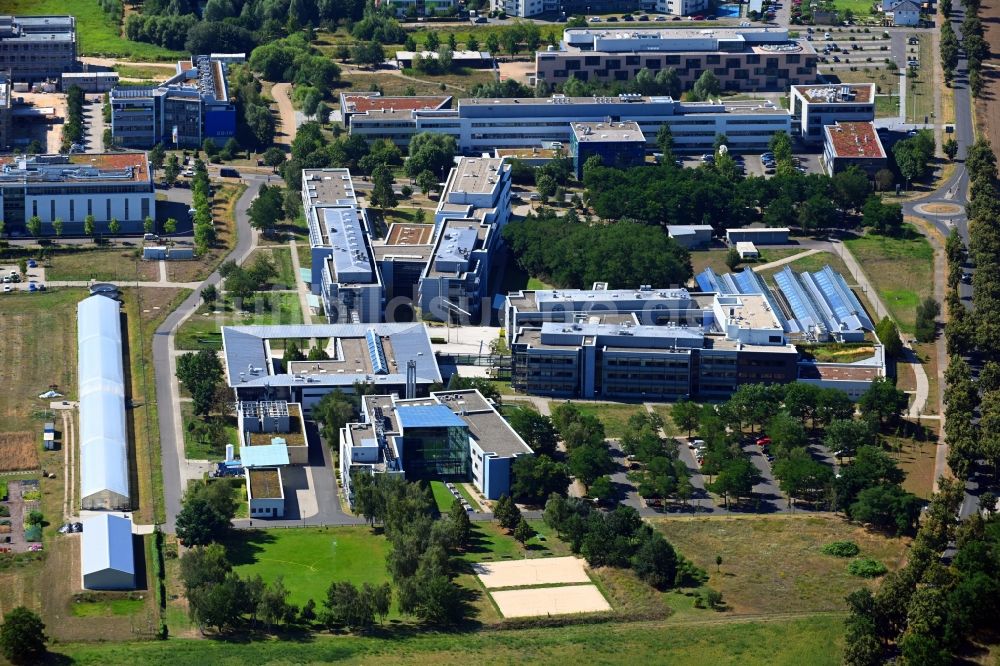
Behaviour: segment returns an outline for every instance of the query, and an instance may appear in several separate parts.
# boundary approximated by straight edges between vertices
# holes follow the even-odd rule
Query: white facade
[[[82,585],[85,589],[100,590],[119,590],[134,589],[136,585],[136,573],[131,519],[113,514],[101,514],[86,519],[81,537],[81,567]]]
[[[706,11],[710,8],[708,0],[657,0],[656,5],[656,11],[660,13],[684,16]]]
[[[155,217],[155,195],[151,192],[136,193],[101,193],[68,195],[48,194],[25,197],[25,221],[34,215],[38,216],[44,225],[49,225],[58,217],[68,225],[74,223],[82,225],[88,213],[94,215],[95,222],[107,223],[113,218],[118,220],[124,230],[129,230],[128,224],[141,226],[146,216]]]
[[[802,140],[813,143],[823,142],[823,126],[844,122],[866,122],[875,120],[875,101],[876,85],[872,84],[842,84],[791,86],[789,100],[790,110]]]
[[[911,0],[886,0],[883,4],[883,8],[886,13],[887,17],[891,19],[894,25],[899,26],[914,26],[919,24],[920,20],[920,9],[919,5]]]
[[[258,472],[269,472],[273,470],[258,470],[246,469],[245,475],[250,518],[283,518],[285,513],[285,501],[281,476],[280,468],[276,468],[272,471],[277,475],[278,491],[276,496],[258,497],[253,494],[253,486],[252,475]]]

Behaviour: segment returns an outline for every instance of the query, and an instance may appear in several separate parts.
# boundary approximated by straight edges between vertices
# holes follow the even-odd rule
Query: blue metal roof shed
[[[99,590],[135,589],[135,557],[133,547],[132,520],[113,514],[99,514],[85,520],[81,543],[81,568],[84,588]]]

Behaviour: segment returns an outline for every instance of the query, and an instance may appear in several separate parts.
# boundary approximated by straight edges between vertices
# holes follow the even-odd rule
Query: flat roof
[[[327,205],[352,206],[357,206],[357,200],[349,169],[339,168],[328,168],[326,169],[303,169],[302,177],[311,205],[323,204]]]
[[[484,452],[493,453],[501,457],[532,453],[532,450],[477,389],[437,392],[432,395],[449,409],[456,413],[467,424],[470,436]]]
[[[287,444],[273,444],[253,446],[246,446],[240,447],[240,459],[243,466],[247,468],[280,466],[289,464],[289,460]]]
[[[502,158],[474,157],[465,157],[460,159],[457,165],[454,179],[450,180],[452,186],[449,192],[480,193],[485,194],[493,191],[500,179],[499,173],[502,166]],[[441,200],[446,201],[447,191]]]
[[[333,280],[338,283],[365,284],[375,282],[375,276],[366,241],[367,236],[357,215],[352,211],[339,208],[326,208],[319,208],[317,212],[321,219],[321,223],[325,228],[327,243],[330,247],[330,255],[327,259],[333,267]]]
[[[127,152],[123,153],[74,153],[66,155],[10,155],[0,156],[0,183],[18,182],[31,184],[57,182],[78,184],[99,183],[141,182],[150,180],[146,152]]]
[[[522,159],[554,159],[560,155],[556,150],[544,148],[496,148],[494,152],[496,157],[500,158],[507,157]]]
[[[788,28],[752,27],[702,28],[609,28],[569,28],[564,31],[564,36],[577,35],[587,35],[595,37],[621,39],[696,39],[707,38],[728,39],[742,37],[749,35],[773,35],[775,40],[788,39]]]
[[[434,225],[430,224],[412,223],[393,223],[389,228],[384,244],[388,246],[401,245],[430,245],[433,239]]]
[[[456,50],[452,51],[452,60],[487,60],[491,59],[491,54],[487,51]],[[410,51],[403,50],[394,52],[396,59],[413,60],[414,56],[419,54],[421,58],[428,59],[436,59],[440,57],[439,53],[435,51]]]
[[[434,96],[383,96],[378,92],[356,93],[343,93],[341,97],[342,113],[363,113],[368,111],[385,109],[396,110],[440,109],[448,105],[452,98],[446,95]]]
[[[791,86],[793,92],[798,92],[808,103],[829,104],[849,104],[874,103],[875,83],[861,84],[855,84],[798,85]]]
[[[886,158],[886,153],[881,143],[873,122],[841,122],[834,125],[828,125],[824,127],[827,143],[832,149],[834,157],[842,159],[873,159]]]
[[[453,427],[465,427],[466,423],[451,410],[443,405],[409,405],[397,407],[396,414],[400,425],[404,431],[408,428]]]
[[[282,488],[280,472],[277,468],[272,468],[268,469],[251,469],[247,471],[248,476],[250,483],[250,499],[281,499],[284,497]]]
[[[640,142],[645,144],[646,140],[638,123],[633,121],[623,122],[572,122],[571,124],[574,135],[577,141],[583,143],[592,143],[613,142],[617,143],[628,142]]]
[[[850,381],[871,381],[879,376],[879,368],[875,366],[867,366],[842,364],[838,365],[829,364],[801,363],[799,367],[799,379],[816,379]]]

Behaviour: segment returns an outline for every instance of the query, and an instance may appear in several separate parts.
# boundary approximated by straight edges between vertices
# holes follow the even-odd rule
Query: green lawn
[[[182,350],[221,349],[221,327],[232,325],[300,324],[303,320],[297,293],[273,293],[261,292],[256,295],[254,303],[247,308],[251,311],[235,311],[227,304],[217,304],[218,313],[204,304],[178,330],[176,340],[177,348]]]
[[[457,484],[456,486],[458,489],[459,493],[469,504],[474,510],[478,512],[481,508],[478,502],[466,488],[464,484]]]
[[[850,10],[858,20],[869,16],[873,3],[869,0],[833,0],[833,4],[838,11],[842,12]]]
[[[277,268],[277,276],[267,281],[271,287],[279,289],[296,289],[296,282],[291,257],[291,248],[286,246],[280,247],[261,247],[254,251],[245,263],[248,267],[254,262],[258,256],[267,256]]]
[[[211,443],[197,440],[185,426],[185,457],[194,460],[222,460],[225,454],[225,444],[217,446]],[[227,419],[225,427],[228,442],[239,448],[239,436],[236,425],[235,417]],[[193,403],[189,402],[181,402],[182,422],[186,425],[192,423],[198,418],[194,414]]]
[[[574,402],[579,409],[581,413],[596,416],[605,427],[606,436],[610,438],[622,438],[627,431],[627,423],[630,417],[636,414],[646,413],[645,407],[640,404],[611,404],[582,402]]]
[[[899,115],[900,100],[898,95],[877,95],[875,99],[875,110],[877,118],[895,117]]]
[[[933,122],[934,102],[935,92],[934,59],[938,55],[933,53],[931,36],[927,34],[917,36],[920,42],[917,51],[920,65],[917,69],[915,78],[907,73],[907,90],[906,121],[923,123],[925,117]],[[907,45],[907,56],[910,57],[910,49],[915,48]]]
[[[143,261],[137,256],[134,248],[79,249],[52,255],[46,261],[46,279],[50,281],[83,281],[87,280],[108,281],[154,281],[159,279],[159,275],[157,262]]]
[[[928,241],[910,225],[904,225],[904,235],[898,239],[870,234],[845,242],[871,281],[903,332],[913,333],[917,306],[922,299],[933,294],[933,250]]]
[[[165,49],[155,45],[130,41],[121,36],[120,27],[114,22],[109,20],[98,4],[98,0],[78,0],[71,5],[63,0],[5,0],[3,10],[6,14],[21,15],[59,15],[71,12],[76,18],[79,55],[108,56],[129,58],[139,61],[166,61],[186,57],[185,53]]]
[[[690,253],[693,271],[695,275],[710,267],[717,273],[721,274],[731,272],[725,261],[728,253],[728,249],[717,248],[708,250],[695,250]],[[759,261],[741,263],[736,270],[741,271],[744,267],[764,264],[782,259],[806,251],[801,247],[790,247],[788,248],[765,248],[760,250],[761,257]]]
[[[490,632],[461,632],[441,633],[430,630],[411,631],[392,638],[319,635],[310,640],[221,641],[182,639],[126,643],[59,644],[50,650],[71,658],[77,664],[139,663],[201,666],[205,664],[290,663],[402,663],[440,666],[479,663],[535,663],[568,664],[674,663],[689,666],[840,666],[844,629],[841,617],[822,616],[769,622],[727,622],[721,615],[719,624],[687,626],[667,620],[642,623],[608,623]]]
[[[455,500],[455,497],[442,481],[431,481],[430,486],[437,508],[441,514],[447,514]]]
[[[72,604],[72,614],[77,617],[98,617],[134,615],[143,611],[145,603],[143,599],[114,599],[92,602],[80,602]]]
[[[761,275],[770,281],[773,275],[789,267],[796,272],[815,272],[827,265],[842,274],[850,285],[853,280],[846,266],[839,256],[829,252],[819,252],[796,260],[778,267],[760,271]]]
[[[528,540],[524,548],[498,524],[493,522],[481,522],[473,523],[472,544],[463,556],[466,561],[474,562],[519,559],[570,555],[569,546],[560,540],[542,520],[528,520],[529,525],[535,530],[535,536]]]
[[[241,531],[234,533],[225,543],[230,561],[239,575],[260,575],[267,583],[281,576],[290,593],[289,601],[301,607],[311,597],[320,607],[330,583],[337,581],[349,581],[358,585],[364,583],[381,584],[389,579],[384,562],[388,548],[387,540],[366,527],[308,528]],[[399,618],[395,604],[389,618]]]

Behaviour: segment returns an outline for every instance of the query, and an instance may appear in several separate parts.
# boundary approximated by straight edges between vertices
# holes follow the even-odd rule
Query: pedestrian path
[[[822,250],[817,248],[813,248],[794,255],[771,262],[759,265],[752,266],[753,271],[758,272],[775,268],[788,264],[805,257],[821,252]]]

